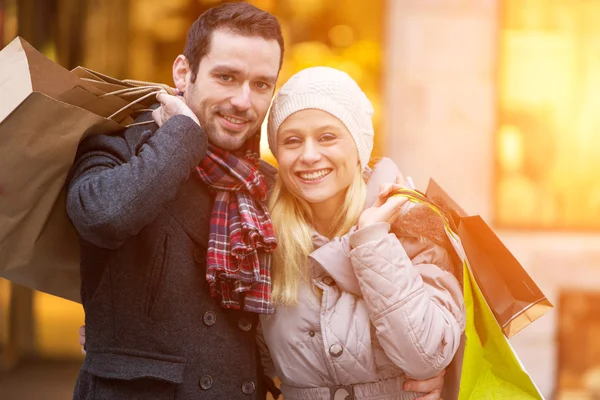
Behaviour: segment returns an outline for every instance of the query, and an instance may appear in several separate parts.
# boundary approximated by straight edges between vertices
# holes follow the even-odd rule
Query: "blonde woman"
[[[317,67],[300,71],[285,84],[274,99],[268,123],[269,145],[279,164],[279,176],[270,201],[271,215],[278,240],[272,273],[273,280],[272,293],[277,309],[275,314],[260,316],[259,344],[266,373],[281,380],[281,390],[285,400],[375,399],[412,400],[425,395],[410,391],[405,384],[407,378],[422,380],[435,376],[449,364],[457,350],[464,327],[464,309],[461,286],[452,273],[453,266],[449,252],[434,239],[439,233],[419,207],[399,197],[388,197],[389,193],[401,186],[392,184],[376,185],[377,176],[394,176],[395,166],[388,160],[378,163],[370,175],[373,183],[368,187],[365,178],[369,176],[368,164],[373,145],[372,106],[358,86],[347,74],[331,68]],[[375,200],[374,205],[364,209],[367,196]]]

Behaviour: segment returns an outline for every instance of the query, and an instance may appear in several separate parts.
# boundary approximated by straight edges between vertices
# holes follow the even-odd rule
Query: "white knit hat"
[[[306,109],[319,109],[327,112],[339,119],[346,127],[352,136],[356,144],[360,163],[363,170],[368,164],[373,147],[374,130],[372,123],[373,108],[370,102],[358,85],[348,74],[339,70],[327,67],[311,67],[303,70],[295,74],[284,84],[275,97],[270,111],[267,130],[269,146],[273,154],[277,159],[277,134],[280,126],[286,118],[298,111]]]

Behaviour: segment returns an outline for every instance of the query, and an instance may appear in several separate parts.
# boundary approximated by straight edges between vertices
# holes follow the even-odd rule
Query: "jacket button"
[[[207,311],[203,316],[203,321],[205,325],[210,326],[214,325],[216,321],[216,314],[212,311]]]
[[[250,381],[244,381],[241,388],[243,393],[246,395],[250,395],[251,394],[255,391],[256,387],[254,382]]]
[[[311,337],[314,337],[315,336],[315,332],[311,330],[309,333],[310,338]]]
[[[196,249],[194,252],[194,259],[197,263],[202,264],[203,264],[206,262],[206,258],[205,251],[204,251],[201,249]]]
[[[325,276],[323,279],[323,283],[324,283],[328,286],[334,286],[336,283],[334,279],[330,276]]]
[[[239,329],[245,332],[247,332],[251,330],[252,328],[252,323],[245,317],[241,317],[238,321],[238,325]]]
[[[208,375],[205,375],[201,377],[199,381],[199,385],[202,390],[207,390],[211,387],[213,382],[212,377]]]
[[[343,347],[338,344],[334,344],[329,348],[329,352],[331,356],[336,357],[336,358],[342,355],[343,351]]]

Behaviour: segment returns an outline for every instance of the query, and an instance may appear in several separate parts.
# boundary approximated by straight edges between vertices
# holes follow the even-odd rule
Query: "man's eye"
[[[229,82],[233,81],[233,77],[230,75],[220,75],[219,78],[224,82]]]
[[[256,82],[255,85],[257,89],[262,90],[266,90],[270,87],[268,83],[264,82]]]

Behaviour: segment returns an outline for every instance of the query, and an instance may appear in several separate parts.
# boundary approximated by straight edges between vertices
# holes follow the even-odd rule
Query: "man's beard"
[[[237,132],[234,134],[228,133],[226,129],[218,126],[216,119],[221,118],[217,112],[210,115],[212,118],[200,124],[209,141],[212,145],[235,154],[242,154],[246,143],[251,137],[258,133],[260,126],[255,126],[248,122],[248,126],[246,132]]]
[[[211,144],[222,149],[233,153],[237,153],[244,148],[245,143],[255,134],[259,131],[261,125],[255,126],[253,123],[254,120],[248,111],[240,111],[232,106],[229,107],[220,107],[211,113],[200,123],[208,139]],[[218,127],[217,118],[221,118],[223,114],[236,118],[245,120],[247,125],[247,131],[243,132],[237,132],[233,134],[228,133],[223,127]]]

